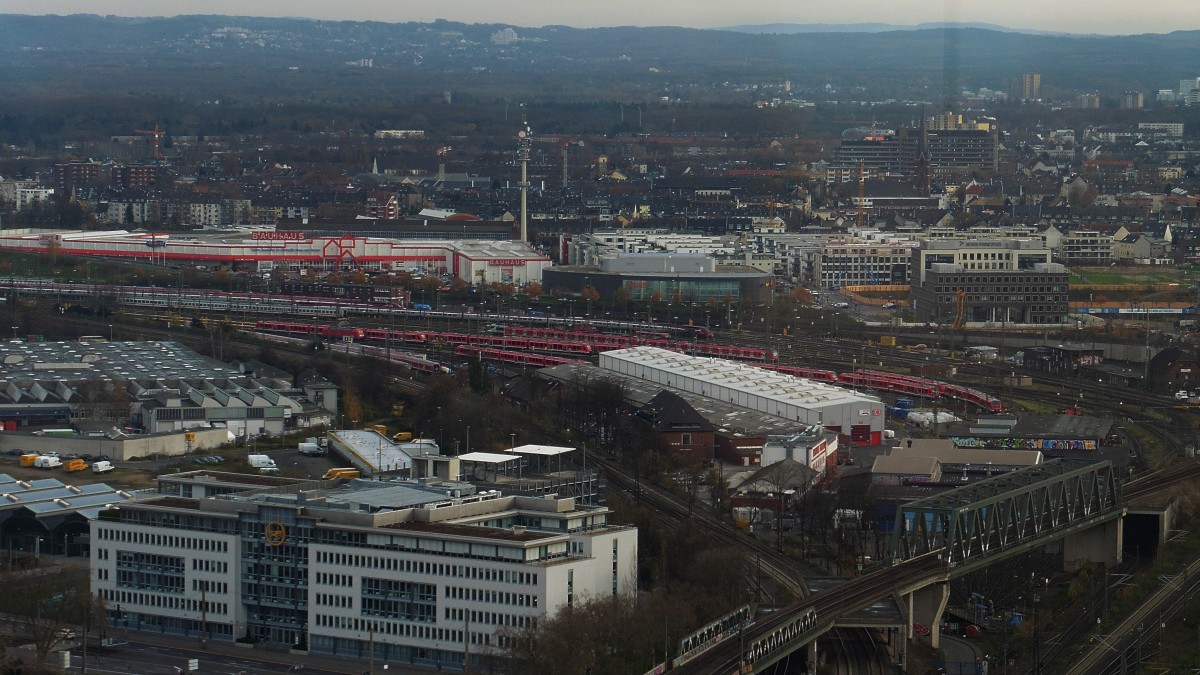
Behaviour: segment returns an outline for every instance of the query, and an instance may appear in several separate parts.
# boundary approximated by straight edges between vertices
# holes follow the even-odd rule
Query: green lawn
[[[1160,283],[1182,283],[1186,276],[1179,270],[1174,269],[1160,270],[1133,270],[1128,272],[1097,270],[1077,269],[1070,272],[1070,282],[1076,284],[1142,285]]]

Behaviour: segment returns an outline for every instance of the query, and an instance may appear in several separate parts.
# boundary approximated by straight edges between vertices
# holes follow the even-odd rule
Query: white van
[[[111,461],[102,460],[93,463],[91,467],[93,473],[103,473],[115,470],[115,468]]]
[[[34,465],[36,468],[49,469],[57,468],[62,466],[62,462],[58,456],[43,455],[36,458]]]
[[[250,454],[248,457],[248,462],[252,468],[263,469],[277,469],[276,464],[272,458],[264,454]]]

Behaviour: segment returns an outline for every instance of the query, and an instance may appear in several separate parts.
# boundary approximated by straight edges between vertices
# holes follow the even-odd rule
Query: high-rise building
[[[925,120],[925,126],[917,129],[906,127],[898,131],[875,129],[851,129],[844,133],[841,145],[835,149],[833,164],[834,169],[861,167],[873,175],[889,173],[914,174],[922,157],[928,162],[928,169],[937,172],[971,168],[993,170],[997,167],[999,155],[998,130],[992,122],[964,119],[961,115],[946,113]]]
[[[1096,93],[1080,94],[1076,100],[1076,107],[1084,109],[1099,109],[1100,105],[1100,99],[1099,94]]]
[[[1040,99],[1040,73],[1025,73],[1022,77],[1022,93],[1021,98],[1029,100],[1033,100]]]
[[[1144,94],[1139,91],[1125,91],[1122,95],[1118,106],[1123,109],[1140,109],[1144,108]]]

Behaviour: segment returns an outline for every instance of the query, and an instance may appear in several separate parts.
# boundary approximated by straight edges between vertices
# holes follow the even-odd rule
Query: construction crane
[[[156,122],[154,130],[134,130],[137,135],[153,136],[153,157],[160,160],[163,156],[161,150],[161,146],[160,139],[167,133],[161,130]]]
[[[960,288],[955,292],[955,314],[953,326],[953,330],[960,330],[964,327],[966,307],[966,291]]]
[[[865,186],[866,174],[864,164],[860,162],[858,168],[858,200],[856,214],[856,224],[859,229],[863,228],[865,219]]]

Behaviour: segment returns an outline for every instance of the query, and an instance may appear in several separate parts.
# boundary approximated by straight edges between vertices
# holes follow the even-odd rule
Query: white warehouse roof
[[[720,359],[690,356],[652,347],[637,347],[605,352],[600,355],[599,364],[603,369],[712,398],[805,424],[820,424],[845,431],[853,427],[869,427],[875,432],[883,431],[883,402],[877,397],[862,394],[849,389],[766,370],[753,366]]]

